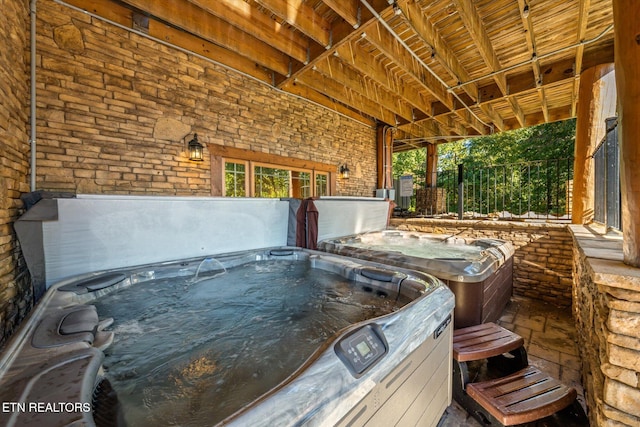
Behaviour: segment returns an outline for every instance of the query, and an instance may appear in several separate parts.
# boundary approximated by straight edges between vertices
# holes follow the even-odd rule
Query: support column
[[[629,265],[640,268],[640,23],[637,18],[640,14],[640,3],[636,0],[613,0],[613,10],[615,30],[614,51],[618,100],[618,110],[621,187],[623,242],[624,262]]]
[[[437,175],[438,153],[438,149],[436,144],[427,144],[426,163],[426,183],[425,188],[433,188],[437,187]]]
[[[592,157],[596,148],[601,140],[605,137],[606,131],[605,119],[616,115],[616,98],[614,64],[601,64],[581,72],[578,100],[576,131],[574,154],[574,170],[572,212],[572,223],[577,224],[585,224],[591,222],[594,216],[594,162]]]

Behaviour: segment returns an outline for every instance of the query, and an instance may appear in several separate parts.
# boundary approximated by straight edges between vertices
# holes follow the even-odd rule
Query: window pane
[[[305,172],[292,171],[292,197],[301,198],[306,198],[311,197],[311,173]]]
[[[225,162],[225,196],[230,197],[246,197],[245,185],[246,183],[246,172],[244,163],[239,163]]]
[[[271,168],[260,166],[256,166],[254,171],[255,179],[255,197],[262,197],[275,198],[280,197],[289,197],[290,175],[290,171],[288,170]]]
[[[316,196],[325,196],[329,195],[328,192],[328,176],[325,174],[316,174]]]

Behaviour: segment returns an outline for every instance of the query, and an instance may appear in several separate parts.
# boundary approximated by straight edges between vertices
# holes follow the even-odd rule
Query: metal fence
[[[612,228],[620,230],[622,225],[621,220],[620,173],[619,170],[619,156],[617,132],[617,118],[608,118],[606,122],[607,133],[593,155],[595,166],[595,193],[594,220]]]
[[[460,216],[469,217],[495,217],[511,219],[521,218],[526,219],[571,220],[571,203],[573,172],[573,158],[565,158],[494,166],[474,169],[463,168],[460,164],[458,169],[438,172],[437,185],[446,189],[446,206],[449,213],[456,213]]]

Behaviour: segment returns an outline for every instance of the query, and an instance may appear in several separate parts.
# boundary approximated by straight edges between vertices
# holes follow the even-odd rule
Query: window
[[[225,163],[225,195],[231,197],[246,197],[246,164],[243,162],[238,163],[236,162],[230,161]]]
[[[254,193],[254,197],[268,197],[273,198],[290,196],[291,180],[290,171],[284,169],[280,169],[261,166],[255,166],[254,171],[254,182],[255,180]]]
[[[328,174],[324,173],[316,173],[316,196],[322,196],[329,195],[328,188]]]
[[[210,144],[209,148],[212,155],[212,195],[230,197],[254,197],[275,198],[286,197],[305,198],[331,195],[335,184],[334,180],[337,167],[333,165],[242,149]]]

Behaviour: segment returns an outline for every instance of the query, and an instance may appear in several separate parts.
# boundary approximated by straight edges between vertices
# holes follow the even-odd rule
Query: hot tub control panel
[[[371,323],[351,332],[337,342],[334,347],[335,351],[338,356],[347,367],[352,375],[357,378],[363,375],[366,371],[380,360],[388,352],[388,345],[380,327],[376,323]]]

